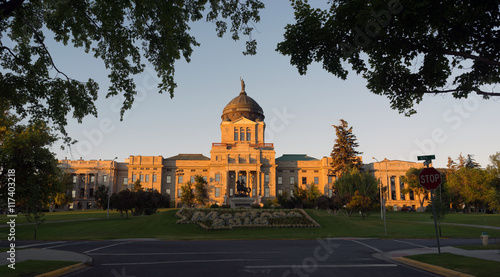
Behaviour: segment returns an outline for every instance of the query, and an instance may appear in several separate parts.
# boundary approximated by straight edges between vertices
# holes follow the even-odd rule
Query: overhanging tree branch
[[[500,66],[500,62],[491,60],[486,58],[475,55],[469,54],[469,53],[453,51],[449,50],[444,50],[443,53],[447,55],[457,56],[469,59],[471,59],[487,64],[495,66]]]
[[[420,92],[418,93],[431,94],[437,94],[450,93],[457,92],[460,90],[453,89],[451,90],[436,90]],[[491,96],[500,96],[500,93],[496,92],[488,92],[477,89],[474,89],[474,90],[478,95]]]

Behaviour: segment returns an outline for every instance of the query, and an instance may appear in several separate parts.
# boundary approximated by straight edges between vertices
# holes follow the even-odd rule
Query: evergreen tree
[[[335,143],[333,149],[331,153],[332,161],[331,165],[334,171],[338,173],[340,176],[347,171],[350,167],[361,168],[361,160],[356,156],[363,153],[356,150],[359,145],[356,141],[357,141],[356,137],[353,133],[353,128],[348,126],[348,123],[344,120],[340,118],[340,125],[332,125],[335,129],[336,133],[336,137]]]

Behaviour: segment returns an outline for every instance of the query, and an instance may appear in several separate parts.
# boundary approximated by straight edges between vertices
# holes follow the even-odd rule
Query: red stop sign
[[[435,168],[431,167],[429,168],[425,168],[420,172],[419,177],[419,181],[420,185],[429,190],[432,190],[438,188],[442,181],[440,172],[435,169]]]

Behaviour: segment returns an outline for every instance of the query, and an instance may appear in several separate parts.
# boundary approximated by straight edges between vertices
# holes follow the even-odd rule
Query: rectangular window
[[[409,191],[409,194],[410,200],[415,200],[414,196],[414,192],[413,191]]]
[[[333,183],[333,176],[328,176],[328,183],[331,184]]]
[[[183,183],[183,176],[178,176],[178,182],[179,184]]]
[[[403,192],[405,188],[404,186],[404,182],[402,181],[402,177],[399,178],[400,184],[400,194],[401,200],[405,200],[405,194]]]
[[[269,187],[265,187],[264,192],[264,196],[266,197],[270,197],[270,191]]]
[[[74,190],[72,190],[72,197],[75,198],[76,198],[76,191]]]
[[[240,141],[244,141],[245,139],[245,133],[242,127],[240,130]]]
[[[146,174],[145,177],[145,182],[149,182],[149,174]]]
[[[319,183],[319,177],[314,177],[314,184],[318,185]]]
[[[89,191],[89,198],[93,198],[95,196],[93,195],[94,191],[93,188],[90,188]]]
[[[153,174],[153,182],[157,182],[157,175],[155,174]]]
[[[234,141],[238,141],[238,129],[236,128],[234,128]]]
[[[178,196],[179,198],[182,197],[182,189],[178,189]]]
[[[140,182],[144,182],[144,175],[142,174],[140,174]]]
[[[123,180],[123,185],[126,186],[127,186],[128,182],[128,178],[126,177],[124,177]]]
[[[268,183],[269,181],[269,174],[265,174],[265,182]]]
[[[277,184],[280,185],[282,184],[282,178],[280,175],[277,180]]]
[[[290,190],[290,196],[293,196],[294,194],[294,190],[292,190],[294,189]]]
[[[233,192],[233,188],[230,188],[230,196],[233,196],[234,190]]]
[[[220,182],[220,174],[215,174],[215,180],[216,182]]]
[[[93,183],[95,182],[95,177],[96,176],[92,175],[90,177],[90,182]]]
[[[332,189],[329,189],[328,192],[328,197],[332,197],[332,191],[333,193]]]
[[[190,179],[190,181],[191,183],[195,183],[195,176],[191,176]]]
[[[166,183],[170,184],[171,182],[171,177],[172,176],[168,175],[166,177]]]
[[[307,177],[302,177],[302,184],[307,185]]]
[[[83,198],[85,197],[85,188],[81,188],[80,191],[80,196],[78,197]]]
[[[103,177],[103,182],[107,182],[108,181],[108,177],[109,176],[105,175]]]
[[[73,183],[77,183],[77,176],[75,175],[73,175]]]
[[[132,182],[135,182],[136,180],[136,175],[134,174],[132,174]]]
[[[290,185],[296,184],[295,183],[295,177],[290,177]]]
[[[220,197],[220,188],[216,187],[215,190],[215,197]]]
[[[396,200],[396,192],[395,177],[393,176],[390,177],[391,194],[391,198],[392,200]]]
[[[278,195],[280,195],[281,196],[283,192],[282,190],[278,190]]]
[[[170,189],[166,189],[166,194],[170,196],[171,190]]]
[[[203,180],[206,181],[207,181],[207,176],[203,176]]]

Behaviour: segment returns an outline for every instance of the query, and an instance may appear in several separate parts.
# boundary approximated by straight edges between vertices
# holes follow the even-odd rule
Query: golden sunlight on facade
[[[256,101],[247,95],[243,79],[240,94],[230,101],[223,110],[220,123],[221,141],[212,144],[209,158],[201,154],[181,154],[166,158],[159,156],[130,156],[122,162],[107,160],[60,160],[60,167],[71,175],[74,186],[72,194],[74,200],[69,208],[78,209],[96,208],[94,195],[97,185],[111,186],[112,193],[131,188],[136,179],[140,181],[143,188],[157,190],[163,194],[168,194],[174,202],[179,203],[181,194],[181,186],[190,180],[193,184],[196,175],[202,175],[209,184],[210,203],[229,204],[236,192],[236,182],[240,180],[251,189],[250,196],[254,198],[257,205],[285,192],[292,195],[294,183],[304,187],[315,184],[324,195],[332,196],[332,186],[336,179],[336,173],[332,171],[330,156],[318,159],[302,154],[285,154],[279,158],[275,157],[274,143],[265,143],[265,120],[264,111]],[[421,168],[422,164],[403,161],[390,161],[386,159],[378,163],[364,164],[363,168],[374,175],[389,192],[389,198],[386,205],[401,207],[406,206],[419,207],[417,196],[400,193],[404,186],[400,179],[410,167]]]

